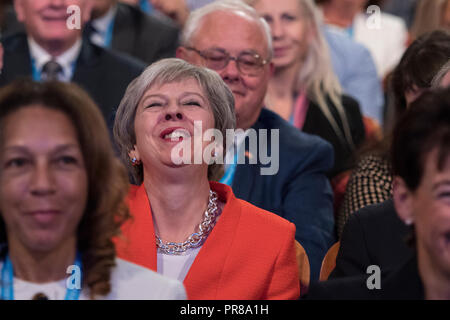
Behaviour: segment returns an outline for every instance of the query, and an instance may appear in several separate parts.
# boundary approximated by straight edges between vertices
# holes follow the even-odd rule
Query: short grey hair
[[[431,84],[432,88],[439,88],[441,85],[441,83],[444,78],[450,70],[450,59],[439,71],[435,76],[432,81]]]
[[[115,141],[122,159],[127,166],[134,179],[134,183],[139,184],[143,183],[143,165],[132,166],[129,156],[129,152],[133,150],[136,143],[136,137],[134,123],[138,106],[143,96],[148,89],[156,85],[178,82],[189,79],[195,79],[203,90],[210,105],[212,110],[215,122],[215,128],[221,131],[224,138],[226,135],[226,129],[234,129],[236,125],[236,120],[234,110],[234,98],[232,93],[228,87],[217,73],[204,67],[195,66],[183,60],[175,58],[171,58],[161,60],[147,67],[140,76],[133,80],[128,87],[116,113],[113,131]],[[212,163],[208,169],[208,180],[218,180],[223,173],[223,164]],[[227,149],[226,141],[224,141],[224,146],[223,150],[224,156]]]
[[[226,12],[245,17],[256,22],[261,28],[266,39],[267,49],[269,56],[267,57],[270,61],[273,55],[272,39],[270,27],[266,21],[258,15],[258,13],[250,6],[240,0],[223,0],[221,1],[215,1],[198,9],[191,12],[186,22],[181,35],[181,45],[186,46],[190,46],[193,37],[198,30],[203,19],[210,14],[217,12]],[[229,28],[234,28],[231,24]]]

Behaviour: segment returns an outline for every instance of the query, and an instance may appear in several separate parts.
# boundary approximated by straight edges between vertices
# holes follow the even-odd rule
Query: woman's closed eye
[[[20,168],[30,164],[30,160],[24,157],[16,157],[8,160],[6,162],[4,166],[6,169],[11,168]]]
[[[159,107],[163,106],[163,103],[159,102],[152,102],[148,103],[145,107],[146,109],[148,108]]]
[[[286,13],[281,16],[282,20],[290,22],[290,21],[294,21],[297,20],[297,17],[291,14]]]
[[[58,167],[63,168],[67,168],[76,167],[80,165],[80,161],[78,158],[78,157],[71,155],[61,155],[63,156],[59,156],[54,159],[54,162]]]
[[[201,103],[195,100],[189,100],[185,102],[182,102],[182,105],[191,106],[197,106],[201,107]]]

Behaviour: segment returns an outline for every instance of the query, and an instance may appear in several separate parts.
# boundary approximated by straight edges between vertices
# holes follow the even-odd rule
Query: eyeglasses
[[[250,52],[242,52],[236,57],[231,56],[228,52],[222,49],[214,48],[201,51],[196,49],[192,47],[186,47],[187,51],[188,50],[194,51],[206,60],[206,67],[215,70],[220,70],[226,67],[230,61],[230,60],[234,60],[236,62],[238,70],[243,74],[250,76],[258,76],[261,72],[263,70],[263,66],[270,61],[262,58],[259,54]]]

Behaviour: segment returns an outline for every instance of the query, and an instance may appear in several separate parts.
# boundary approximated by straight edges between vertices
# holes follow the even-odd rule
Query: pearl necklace
[[[189,249],[197,248],[201,246],[204,242],[212,230],[220,213],[218,209],[218,200],[217,193],[211,190],[210,189],[209,195],[209,199],[207,208],[204,214],[204,218],[203,219],[198,226],[199,231],[191,234],[188,239],[183,242],[178,243],[174,242],[163,242],[157,234],[156,237],[156,244],[158,251],[164,254],[173,255],[181,255]]]

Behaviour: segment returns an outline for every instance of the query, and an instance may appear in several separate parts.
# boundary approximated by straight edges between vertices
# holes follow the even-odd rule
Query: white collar
[[[245,140],[245,138],[248,134],[250,130],[243,130],[245,131],[239,130],[235,130],[234,135],[235,133],[233,144],[229,146],[228,147],[227,152],[225,156],[225,168],[227,168],[231,163],[232,165],[235,161],[235,157],[237,152],[238,153],[241,147]],[[231,151],[234,149],[233,153]]]
[[[44,64],[51,60],[53,58],[60,64],[63,69],[64,74],[63,79],[64,81],[68,81],[72,78],[73,72],[73,65],[78,57],[81,50],[82,42],[80,37],[73,46],[57,57],[53,57],[44,49],[32,38],[28,36],[28,42],[31,56],[34,61],[35,66],[37,70],[41,71]]]
[[[101,33],[102,35],[106,34],[109,27],[111,23],[115,17],[117,10],[117,5],[113,5],[103,16],[98,18],[94,20],[92,20],[92,24],[98,33]]]

